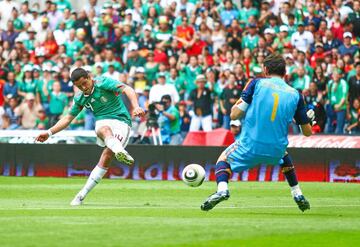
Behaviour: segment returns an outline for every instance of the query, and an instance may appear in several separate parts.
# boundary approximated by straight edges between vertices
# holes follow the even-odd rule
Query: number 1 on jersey
[[[271,121],[274,122],[276,115],[278,106],[279,98],[279,94],[277,93],[272,93],[273,98],[274,96],[274,101],[271,117]]]

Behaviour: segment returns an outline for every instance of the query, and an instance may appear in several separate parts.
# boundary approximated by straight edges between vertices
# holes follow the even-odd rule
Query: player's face
[[[87,95],[91,94],[94,84],[93,80],[89,77],[81,77],[79,80],[75,81],[76,88],[77,86],[83,93]]]

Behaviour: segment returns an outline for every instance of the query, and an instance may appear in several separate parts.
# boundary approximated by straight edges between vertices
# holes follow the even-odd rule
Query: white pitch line
[[[100,210],[109,209],[198,209],[201,207],[189,206],[172,207],[168,206],[113,206],[108,207],[105,203],[104,206],[98,206],[92,207],[90,203],[90,205],[79,206],[75,207],[52,207],[48,208],[44,207],[35,207],[13,208],[0,208],[0,211],[5,211],[28,210],[64,210],[73,209],[78,210],[85,209],[83,210],[90,209],[102,209]],[[296,205],[291,206],[289,205],[283,205],[281,206],[242,206],[238,207],[232,206],[228,206],[216,207],[216,209],[246,209],[269,208],[296,208]],[[360,207],[360,205],[317,205],[315,206],[311,206],[311,208],[322,208],[343,207]]]

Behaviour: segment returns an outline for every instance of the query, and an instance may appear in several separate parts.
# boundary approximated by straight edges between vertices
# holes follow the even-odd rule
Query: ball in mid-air
[[[203,182],[205,178],[205,171],[203,167],[197,164],[190,164],[185,167],[182,172],[182,179],[186,185],[193,187],[197,187],[200,186]]]

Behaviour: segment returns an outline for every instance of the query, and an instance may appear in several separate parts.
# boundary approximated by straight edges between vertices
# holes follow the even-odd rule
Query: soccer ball
[[[185,167],[182,172],[182,179],[186,185],[193,187],[197,187],[200,186],[203,182],[205,178],[205,171],[203,167],[197,164],[190,164]]]

